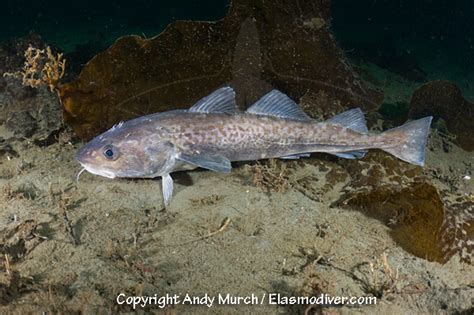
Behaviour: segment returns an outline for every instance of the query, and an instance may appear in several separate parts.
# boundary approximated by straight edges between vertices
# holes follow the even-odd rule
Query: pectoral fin
[[[169,204],[171,200],[173,191],[173,181],[170,175],[168,174],[166,174],[162,176],[162,191],[164,203],[164,205],[166,208]]]
[[[231,164],[230,160],[225,157],[218,155],[196,154],[184,154],[182,153],[178,155],[177,160],[197,166],[203,168],[218,172],[230,173],[231,169]]]

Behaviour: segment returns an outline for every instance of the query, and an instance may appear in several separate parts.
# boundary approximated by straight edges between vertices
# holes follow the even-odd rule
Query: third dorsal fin
[[[368,131],[364,115],[360,108],[354,108],[339,114],[331,118],[326,121],[328,123],[341,125],[342,126],[353,130],[362,133],[367,133]]]
[[[264,96],[249,108],[248,107],[247,112],[252,114],[273,116],[275,117],[292,119],[301,120],[311,120],[311,118],[292,100],[286,95],[277,90],[272,90]]]
[[[193,105],[189,110],[191,112],[214,113],[232,113],[237,111],[237,108],[235,100],[235,93],[232,88],[227,86],[216,90],[214,92],[203,98]]]

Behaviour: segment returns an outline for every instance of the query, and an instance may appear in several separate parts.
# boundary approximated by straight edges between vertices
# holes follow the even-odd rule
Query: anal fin
[[[358,159],[362,158],[366,155],[367,151],[368,150],[361,150],[357,151],[352,151],[336,153],[329,153],[331,154],[341,158],[350,159]]]
[[[298,159],[302,157],[309,157],[310,155],[310,153],[299,153],[301,154],[296,154],[290,155],[279,157],[279,159]]]

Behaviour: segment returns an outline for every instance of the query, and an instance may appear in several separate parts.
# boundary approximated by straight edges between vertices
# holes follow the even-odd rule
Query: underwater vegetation
[[[13,39],[0,44],[0,71],[1,75],[0,82],[0,123],[4,123],[6,128],[17,137],[31,139],[36,141],[45,140],[60,129],[63,125],[63,111],[56,90],[60,80],[64,74],[65,62],[60,53],[53,53],[49,47],[36,35],[32,34],[20,39]]]
[[[159,35],[150,39],[134,36],[123,37],[85,65],[79,77],[70,83],[59,84],[64,74],[65,62],[61,54],[55,54],[34,35],[15,44],[7,43],[1,50],[10,62],[4,64],[3,91],[2,96],[6,105],[0,109],[0,121],[17,136],[34,139],[44,144],[53,141],[62,127],[63,119],[82,139],[87,139],[117,122],[150,113],[175,108],[185,108],[208,91],[228,82],[235,88],[238,107],[244,109],[272,87],[280,87],[299,100],[302,107],[312,117],[325,118],[345,109],[363,104],[364,110],[373,111],[378,109],[383,96],[380,91],[367,87],[354,71],[335,42],[328,27],[329,10],[327,2],[300,1],[300,9],[287,4],[287,11],[272,3],[239,0],[233,1],[226,18],[216,22],[177,21],[171,24]],[[338,183],[343,183],[343,196],[333,204],[352,209],[358,209],[390,226],[392,237],[406,250],[420,257],[444,263],[456,253],[465,261],[470,261],[473,251],[473,214],[472,198],[459,194],[452,198],[448,190],[439,191],[419,169],[379,153],[372,153],[361,161],[340,161],[345,169],[332,169],[328,174],[327,183],[319,193],[327,192]],[[447,81],[435,81],[424,84],[414,92],[406,116],[414,119],[431,114],[445,122],[455,141],[466,150],[472,150],[473,128],[473,104],[464,99],[458,87]],[[291,184],[288,180],[288,170],[281,165],[272,163],[253,166],[253,183],[265,191],[285,192]],[[300,182],[293,185],[298,189],[307,190],[311,182]],[[14,150],[5,142],[4,155],[15,156]],[[60,100],[47,90],[58,92]],[[23,64],[23,71],[15,70]],[[15,78],[21,78],[23,87]],[[24,51],[24,60],[19,56]]]
[[[474,231],[471,227],[474,223],[474,201],[460,192],[453,193],[449,187],[440,190],[431,183],[420,167],[412,166],[380,153],[371,153],[368,158],[369,163],[354,163],[354,161],[342,162],[347,165],[345,169],[352,178],[343,189],[344,193],[339,200],[335,202],[332,206],[341,206],[350,209],[358,209],[367,215],[381,221],[391,229],[390,233],[393,239],[406,250],[419,257],[443,263],[449,260],[454,254],[458,254],[462,260],[468,263],[472,263]]]
[[[376,296],[380,304],[357,308],[309,305],[277,306],[261,310],[322,314],[350,311],[365,313],[472,313],[472,273],[474,253],[474,195],[473,182],[474,116],[468,85],[433,79],[431,72],[407,50],[397,51],[395,59],[387,47],[380,53],[375,42],[361,43],[354,53],[341,49],[339,39],[334,39],[329,0],[267,1],[233,0],[224,19],[215,22],[175,21],[153,39],[137,35],[121,37],[107,49],[100,39],[66,55],[33,33],[0,43],[0,311],[67,313],[109,313],[132,312],[131,307],[116,305],[114,297],[120,291],[141,296],[173,291],[216,292],[224,289],[246,294],[255,290],[301,296],[346,294]],[[77,183],[78,164],[74,157],[84,142],[123,120],[177,108],[188,109],[196,100],[227,84],[235,90],[237,104],[242,111],[273,88],[288,94],[311,117],[322,121],[353,107],[363,107],[369,130],[376,133],[424,116],[435,116],[426,148],[426,166],[412,166],[379,150],[370,151],[363,159],[348,160],[321,153],[297,160],[274,159],[232,163],[233,173],[226,175],[204,171],[176,172],[174,202],[166,209],[161,207],[160,181],[136,179],[111,181],[84,173]],[[403,89],[388,90],[390,79],[401,82]],[[376,57],[364,65],[348,57]],[[190,309],[172,306],[163,311],[171,314]],[[239,305],[235,313],[252,313],[256,310]],[[208,313],[207,306],[196,312]]]
[[[29,87],[36,88],[46,85],[52,93],[58,85],[60,79],[64,76],[65,70],[65,65],[66,61],[63,57],[62,52],[55,55],[52,52],[51,47],[48,46],[44,49],[35,48],[30,45],[25,52],[25,63],[22,71],[18,71],[13,73],[4,73],[3,76],[13,76],[22,79],[22,84]]]
[[[137,36],[122,37],[108,49],[96,56],[85,65],[78,79],[61,87],[60,91],[65,111],[65,119],[82,139],[88,139],[120,121],[156,112],[177,108],[188,108],[196,101],[224,84],[230,84],[236,91],[238,107],[245,109],[273,87],[298,100],[306,95],[324,92],[332,102],[338,105],[333,114],[349,107],[361,107],[365,111],[378,108],[383,98],[382,93],[365,85],[353,70],[335,41],[329,29],[329,13],[330,1],[299,1],[299,7],[292,5],[294,1],[262,1],[236,0],[231,3],[227,16],[218,22],[177,21],[171,24],[158,36],[148,39]]]
[[[460,89],[454,84],[448,81],[438,80],[424,84],[413,93],[410,105],[409,118],[416,118],[421,117],[428,112],[437,119],[442,118],[446,123],[448,130],[456,136],[455,142],[467,151],[474,151],[474,104],[464,98]]]

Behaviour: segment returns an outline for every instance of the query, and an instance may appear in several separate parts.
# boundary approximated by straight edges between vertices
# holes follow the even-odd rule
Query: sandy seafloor
[[[7,140],[19,156],[0,151],[0,246],[8,254],[9,267],[4,256],[0,276],[0,313],[102,313],[133,312],[132,307],[116,305],[117,294],[158,296],[169,295],[214,296],[222,295],[267,297],[262,305],[216,305],[212,306],[178,305],[161,309],[154,305],[136,309],[143,313],[269,313],[354,313],[371,314],[452,313],[471,314],[474,297],[474,268],[455,255],[445,264],[427,261],[408,252],[394,240],[391,225],[349,207],[338,207],[345,194],[362,183],[385,184],[404,189],[412,179],[402,176],[401,185],[377,174],[387,172],[387,164],[405,174],[409,167],[378,151],[359,161],[349,161],[319,154],[297,161],[267,162],[257,165],[253,162],[235,164],[232,173],[227,175],[202,170],[173,174],[175,189],[171,207],[163,210],[160,179],[148,180],[108,179],[85,173],[75,182],[80,166],[74,161],[74,154],[82,144],[72,139],[72,132],[67,130],[61,133],[57,142],[47,146],[40,146],[27,140],[17,141],[0,125],[0,137]],[[427,166],[415,172],[439,190],[474,199],[474,181],[465,177],[473,175],[474,155],[460,148],[433,129],[427,147]],[[307,305],[269,305],[267,296],[272,293],[288,296],[318,296],[323,293],[333,296],[378,296],[377,305],[314,308],[309,310]],[[408,101],[415,86],[384,71],[367,69],[375,83],[389,82],[386,92],[386,102]],[[258,170],[266,173],[259,177]]]
[[[331,205],[341,197],[343,187],[350,179],[325,185],[329,170],[347,168],[347,162],[321,154],[297,161],[284,161],[287,189],[266,191],[254,183],[255,165],[245,163],[237,164],[229,175],[198,171],[175,174],[175,189],[172,203],[165,211],[162,206],[161,180],[112,180],[84,173],[76,183],[76,175],[80,168],[74,159],[75,152],[83,144],[70,142],[66,131],[57,143],[42,148],[26,141],[12,143],[19,156],[10,160],[3,156],[0,165],[0,230],[11,254],[8,272],[15,273],[15,280],[9,282],[6,268],[2,269],[2,289],[1,313],[69,313],[75,311],[98,313],[132,312],[132,308],[116,305],[116,298],[119,293],[144,295],[189,294],[194,296],[226,294],[244,296],[277,293],[287,296],[316,295],[323,292],[333,296],[356,296],[379,295],[377,305],[316,308],[317,313],[335,314],[358,313],[364,314],[467,313],[472,312],[474,267],[460,261],[457,255],[445,264],[431,262],[407,252],[392,239],[389,226],[360,212]],[[154,313],[268,313],[303,313],[308,305],[270,305],[266,302],[261,305],[242,305],[212,306],[178,305],[160,309],[155,305],[139,311]],[[473,165],[473,155],[453,145],[447,154],[438,146],[439,136],[434,132],[429,140],[425,175],[434,167],[447,176],[462,177],[469,171],[465,165]],[[474,186],[471,180],[464,180],[463,193],[472,195]],[[392,279],[383,264],[384,254],[396,280]],[[209,232],[218,231],[221,226],[221,231],[207,238]]]

